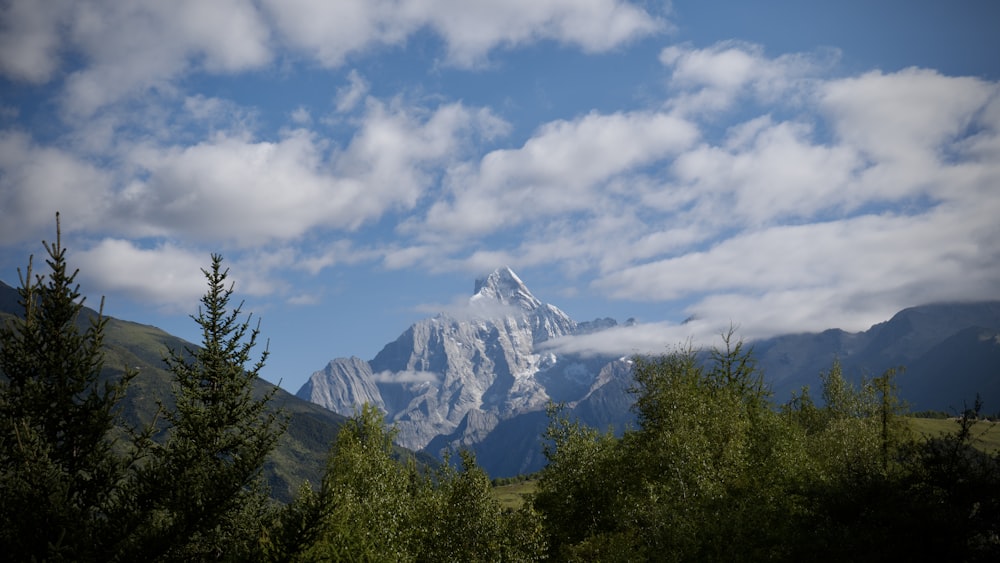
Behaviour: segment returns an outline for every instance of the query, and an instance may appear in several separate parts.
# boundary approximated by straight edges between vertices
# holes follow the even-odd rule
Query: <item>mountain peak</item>
[[[535,309],[541,305],[540,301],[532,295],[530,291],[524,283],[510,267],[503,266],[485,277],[476,280],[474,294],[471,300],[490,299],[504,304],[518,306],[524,309],[531,310]]]

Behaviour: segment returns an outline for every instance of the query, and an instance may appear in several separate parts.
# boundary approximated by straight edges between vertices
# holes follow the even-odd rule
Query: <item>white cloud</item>
[[[452,0],[340,0],[266,0],[260,10],[254,0],[222,0],[210,2],[195,0],[125,2],[118,0],[75,1],[59,0],[40,2],[13,0],[0,9],[0,71],[10,78],[42,84],[59,76],[65,59],[82,61],[80,67],[68,68],[63,84],[62,106],[71,115],[87,117],[113,103],[153,91],[175,95],[174,81],[195,69],[213,73],[232,73],[261,68],[272,60],[278,48],[288,45],[299,49],[325,66],[340,67],[349,55],[382,46],[400,45],[420,29],[431,29],[443,38],[449,62],[462,66],[477,64],[497,47],[512,47],[547,39],[574,45],[586,51],[604,51],[662,29],[664,23],[636,5],[618,0],[520,0],[516,2],[456,2]],[[359,83],[355,82],[337,104],[344,107],[360,98]]]
[[[80,263],[81,274],[92,291],[121,293],[136,301],[151,303],[170,311],[191,311],[205,291],[205,280],[201,270],[209,266],[209,257],[168,243],[161,244],[152,248],[143,248],[130,241],[110,238],[101,241],[90,249],[74,253],[74,261]]]
[[[592,113],[571,121],[552,122],[543,127],[519,149],[496,150],[484,156],[476,167],[465,166],[453,168],[448,179],[453,195],[451,201],[439,201],[428,211],[427,222],[432,230],[455,234],[486,233],[540,217],[584,210],[594,210],[600,206],[602,187],[613,177],[675,155],[694,141],[698,133],[692,124],[667,114],[643,112],[607,114]]]
[[[859,204],[866,194],[857,194],[853,188],[857,172],[864,165],[855,148],[847,146],[824,146],[813,142],[812,128],[809,124],[788,122],[774,123],[767,117],[752,120],[733,128],[722,146],[704,145],[680,155],[673,165],[673,171],[683,190],[691,190],[704,219],[714,217],[716,223],[732,226],[733,222],[754,225],[771,223],[777,220],[811,218],[821,211],[850,209]]]
[[[224,73],[236,72],[258,67],[270,61],[269,32],[251,0],[225,0],[218,2],[187,0],[166,3],[151,0],[143,2],[119,2],[77,3],[68,39],[70,44],[82,52],[86,65],[67,76],[63,105],[73,114],[88,115],[109,104],[153,88],[171,90],[171,81],[192,68]]]
[[[328,214],[337,214],[338,207],[356,194],[356,187],[335,181],[325,170],[322,142],[306,131],[299,130],[276,142],[255,142],[244,138],[222,137],[187,147],[139,147],[130,156],[149,179],[132,183],[125,195],[126,205],[149,235],[180,235],[196,240],[223,240],[250,246],[270,241],[297,237],[311,226],[329,219]]]
[[[492,299],[484,299],[474,296],[470,298],[467,294],[454,297],[451,302],[446,304],[434,303],[422,304],[415,307],[416,311],[432,315],[443,314],[453,319],[461,321],[492,320],[503,319],[507,317],[518,317],[523,314],[523,310],[516,306],[502,303]]]
[[[348,74],[348,85],[338,89],[335,101],[336,110],[341,113],[347,112],[353,110],[366,96],[370,86],[366,80],[358,73],[356,69],[352,69]]]
[[[358,199],[373,209],[369,211],[358,205],[354,212],[366,218],[396,205],[411,209],[423,191],[436,176],[436,171],[465,154],[474,138],[489,138],[506,133],[508,125],[490,111],[483,109],[474,110],[457,103],[444,105],[429,114],[418,108],[406,108],[395,103],[388,105],[369,98],[364,120],[344,152],[337,156],[337,172],[344,176],[357,179],[365,187],[365,197]]]
[[[467,108],[459,104],[443,105],[433,110],[384,103],[370,98],[355,135],[347,146],[339,150],[313,132],[303,129],[287,131],[276,141],[254,140],[247,131],[221,132],[192,146],[164,146],[148,143],[130,149],[125,158],[135,170],[135,177],[117,200],[137,235],[166,236],[198,241],[218,241],[241,248],[296,239],[315,228],[355,229],[391,210],[410,210],[436,177],[436,170],[465,151],[466,141],[477,136],[494,136],[507,126],[488,111]],[[195,99],[192,109],[212,115],[220,111],[214,99]]]
[[[676,90],[676,95],[667,102],[668,106],[683,114],[709,114],[729,109],[742,94],[748,93],[765,102],[782,101],[787,104],[810,89],[814,77],[840,55],[834,51],[823,52],[812,55],[788,54],[773,58],[766,57],[760,45],[736,41],[726,41],[701,50],[685,45],[676,45],[663,48],[659,61],[671,69],[670,85]]]
[[[377,383],[420,383],[425,382],[436,383],[440,381],[441,377],[439,374],[432,372],[409,370],[396,372],[388,371],[383,371],[373,375],[373,380]]]
[[[917,216],[867,216],[832,222],[780,227],[738,234],[709,249],[636,266],[605,275],[598,284],[619,298],[654,301],[696,299],[687,311],[705,319],[731,318],[756,331],[769,334],[789,330],[818,330],[832,325],[858,330],[905,306],[959,297],[970,299],[993,299],[1000,275],[996,252],[984,251],[1000,234],[994,218],[1000,207],[994,200],[976,210],[942,207]]]
[[[952,299],[995,299],[1000,282],[1000,222],[1000,197],[1000,91],[997,84],[970,78],[954,78],[916,69],[827,81],[814,75],[810,60],[791,57],[774,62],[756,51],[730,47],[726,58],[705,61],[709,68],[690,68],[680,75],[687,93],[716,88],[728,104],[747,91],[761,104],[761,115],[731,126],[719,141],[696,144],[695,121],[681,121],[692,128],[691,141],[658,152],[642,128],[653,122],[651,113],[597,115],[550,123],[518,149],[492,151],[475,164],[450,170],[451,197],[430,207],[426,226],[467,242],[440,249],[420,244],[397,252],[442,269],[473,270],[505,263],[518,267],[545,265],[576,275],[599,272],[594,289],[622,300],[690,303],[686,311],[702,320],[690,324],[645,326],[552,344],[564,350],[599,349],[622,354],[688,338],[711,340],[732,321],[742,324],[748,337],[839,327],[859,331],[909,305]],[[789,106],[755,82],[760,76],[775,78],[796,96],[794,118],[782,120]],[[497,233],[517,234],[510,245],[480,244]],[[666,62],[683,67],[697,61],[680,51]],[[693,111],[691,120],[713,119]],[[731,66],[733,79],[718,73]],[[629,142],[643,139],[634,153]]]
[[[299,126],[304,126],[309,125],[312,121],[312,116],[308,109],[303,106],[299,106],[290,113],[290,118],[293,123]]]
[[[612,355],[629,356],[638,354],[651,355],[668,353],[677,347],[689,344],[696,347],[717,345],[720,334],[730,326],[729,321],[711,322],[695,320],[681,324],[667,322],[639,323],[629,326],[620,325],[594,333],[561,337],[542,343],[538,349],[563,354],[597,355]]]
[[[72,2],[68,0],[54,0],[46,2],[38,2],[34,0],[10,0],[0,7],[0,72],[18,80],[23,80],[34,83],[43,83],[50,80],[60,64],[60,29],[72,16]]]
[[[596,52],[605,51],[634,39],[661,31],[665,23],[633,4],[616,0],[516,0],[504,2],[473,2],[457,0],[427,0],[409,3],[410,13],[424,21],[444,37],[447,43],[450,61],[462,66],[469,66],[480,62],[491,49],[500,46],[513,46],[546,39],[579,46],[585,51]]]
[[[101,169],[71,153],[58,148],[39,146],[25,134],[17,131],[0,131],[0,208],[4,214],[0,225],[0,239],[7,241],[35,240],[43,235],[48,239],[54,224],[55,212],[62,211],[64,233],[92,229],[117,220],[111,212],[112,177]]]
[[[5,7],[0,31],[0,70],[12,78],[43,83],[55,78],[65,55],[78,54],[83,66],[69,70],[62,98],[63,107],[73,114],[87,116],[107,105],[153,88],[170,90],[172,80],[193,68],[219,73],[237,72],[259,67],[271,60],[270,32],[251,0],[226,0],[203,2],[197,0],[121,2],[116,0],[35,2],[15,0]]]
[[[461,66],[478,65],[494,48],[512,47],[542,40],[552,40],[577,46],[587,51],[606,51],[638,37],[643,37],[663,29],[664,23],[636,5],[618,0],[519,0],[503,2],[441,0],[343,0],[336,2],[317,0],[266,0],[264,4],[288,43],[301,49],[325,65],[339,67],[351,54],[382,46],[398,46],[419,29],[430,28],[445,41],[448,62]]]
[[[543,124],[522,145],[483,149],[513,129],[491,109],[446,102],[432,108],[373,98],[367,77],[352,69],[333,98],[338,132],[353,128],[340,142],[324,137],[304,104],[279,110],[292,126],[271,137],[258,131],[256,111],[218,97],[173,90],[189,72],[234,73],[260,69],[280,56],[286,43],[330,67],[370,50],[402,45],[417,32],[441,36],[448,65],[481,64],[495,51],[548,40],[601,52],[661,29],[664,23],[635,4],[612,0],[469,2],[439,0],[318,2],[108,2],[8,2],[0,19],[0,72],[13,79],[39,83],[65,78],[62,100],[83,118],[64,121],[74,130],[45,147],[20,132],[0,132],[0,237],[7,241],[49,235],[55,210],[63,210],[64,231],[83,232],[101,242],[84,254],[104,285],[142,298],[185,302],[201,294],[205,255],[194,256],[186,245],[218,245],[237,253],[249,294],[281,293],[290,302],[309,303],[317,294],[289,287],[276,272],[318,273],[334,265],[380,259],[385,268],[480,271],[501,265],[552,267],[582,281],[597,272],[596,289],[618,298],[654,301],[686,300],[706,324],[642,326],[605,334],[619,351],[677,340],[736,321],[756,332],[824,328],[832,323],[880,320],[897,307],[946,297],[991,297],[1000,284],[997,223],[1000,177],[1000,90],[997,83],[917,69],[826,79],[828,53],[769,56],[757,45],[729,41],[698,50],[686,44],[661,50],[670,95],[655,109],[591,113]],[[724,130],[718,125],[724,112],[743,120]],[[168,275],[183,268],[192,268],[192,284]],[[149,237],[151,248],[123,241],[125,236]],[[324,244],[319,238],[339,229],[341,240]],[[372,239],[364,229],[388,217]],[[382,226],[399,224],[395,240]],[[64,68],[62,56],[81,65]]]
[[[134,301],[151,305],[169,313],[190,312],[195,309],[206,288],[203,270],[211,267],[211,252],[197,247],[182,246],[173,242],[158,241],[146,246],[133,241],[117,238],[104,238],[89,248],[73,253],[73,262],[80,264],[80,274],[88,288],[95,292],[123,295]],[[233,283],[237,294],[243,296],[285,296],[288,303],[303,304],[313,297],[301,293],[295,294],[287,281],[275,273],[291,267],[299,255],[293,248],[277,248],[238,252],[225,252],[223,266],[228,272],[227,281]]]
[[[827,112],[840,139],[862,150],[876,163],[895,163],[900,161],[907,166],[921,165],[921,161],[931,164],[940,159],[943,144],[951,142],[964,132],[990,98],[997,95],[997,86],[972,77],[946,77],[932,70],[910,68],[890,75],[875,71],[860,76],[830,81],[821,89],[821,108]]]

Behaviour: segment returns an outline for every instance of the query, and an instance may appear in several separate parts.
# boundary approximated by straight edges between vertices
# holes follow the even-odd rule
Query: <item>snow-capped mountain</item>
[[[541,344],[561,336],[595,333],[618,325],[612,318],[577,323],[558,308],[539,301],[510,268],[502,268],[477,281],[466,307],[415,323],[371,360],[338,357],[312,376],[296,395],[341,414],[352,415],[365,401],[378,406],[398,429],[398,444],[438,456],[446,448],[468,447],[474,451],[481,466],[495,478],[539,470],[544,465],[541,438],[548,420],[544,410],[550,400],[566,404],[570,416],[598,429],[619,429],[632,422],[631,362],[624,358],[556,355]],[[899,380],[901,397],[916,409],[956,410],[981,393],[990,413],[998,412],[1000,393],[1000,302],[925,305],[905,310],[864,332],[850,333],[834,329],[814,334],[783,335],[752,343],[757,361],[780,404],[805,385],[819,389],[819,375],[838,358],[850,380],[879,374],[890,367],[905,366],[907,371]]]
[[[609,371],[599,378],[610,359],[568,358],[537,350],[540,342],[577,332],[578,324],[558,308],[538,300],[511,269],[504,266],[478,281],[465,309],[418,321],[368,362],[357,358],[337,358],[315,373],[296,395],[348,416],[365,402],[379,406],[398,429],[398,444],[416,450],[429,447],[435,455],[444,447],[473,447],[484,440],[500,423],[531,413],[543,413],[550,400],[562,401],[573,405],[599,395],[598,389],[614,380]],[[614,326],[614,320],[606,319],[581,325],[587,331]]]

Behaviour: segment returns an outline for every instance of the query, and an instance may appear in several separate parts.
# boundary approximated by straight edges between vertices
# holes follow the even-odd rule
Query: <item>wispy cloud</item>
[[[389,371],[384,371],[374,374],[372,380],[377,383],[394,383],[398,384],[415,383],[436,383],[440,381],[442,375],[432,372],[410,370],[408,371],[399,371],[395,372]]]

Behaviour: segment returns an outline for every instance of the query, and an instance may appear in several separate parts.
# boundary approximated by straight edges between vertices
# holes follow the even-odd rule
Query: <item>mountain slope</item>
[[[855,380],[879,375],[889,368],[904,367],[898,380],[901,394],[916,410],[932,409],[943,410],[974,400],[976,389],[982,392],[990,411],[1000,408],[1000,393],[991,392],[1000,373],[1000,364],[988,353],[968,354],[970,336],[954,338],[970,329],[1000,330],[1000,302],[970,303],[932,304],[904,309],[888,320],[860,333],[849,333],[836,329],[817,334],[786,335],[760,341],[753,344],[759,363],[778,400],[784,401],[791,392],[807,385],[816,390],[820,384],[819,372],[829,370],[834,359],[839,359],[846,375]],[[961,389],[952,385],[954,376],[965,382]]]
[[[194,346],[155,327],[109,318],[104,334],[105,358],[102,378],[118,378],[127,366],[139,370],[139,375],[134,379],[121,403],[123,417],[130,425],[141,425],[153,420],[160,402],[168,409],[172,406],[172,375],[164,369],[163,358],[170,349],[178,350]],[[286,433],[280,438],[275,450],[265,463],[264,476],[271,488],[272,496],[287,502],[302,482],[319,483],[323,474],[329,449],[345,417],[300,399],[278,388],[271,404],[272,408],[281,408],[290,419]],[[16,290],[0,281],[0,322],[4,322],[21,312]],[[258,378],[254,393],[259,397],[276,386]],[[86,307],[78,322],[83,328],[97,312]]]
[[[465,309],[416,322],[368,362],[357,358],[337,358],[312,376],[296,395],[347,415],[365,401],[381,407],[398,429],[400,444],[436,455],[446,448],[471,447],[480,463],[494,478],[538,470],[543,464],[541,434],[546,427],[545,406],[551,401],[566,403],[570,415],[593,427],[618,430],[633,422],[630,363],[622,358],[558,355],[542,350],[536,345],[560,336],[598,332],[618,324],[609,318],[579,324],[556,307],[539,301],[511,269],[503,267],[477,281]],[[970,402],[978,389],[987,401],[987,410],[1000,407],[1000,364],[987,333],[966,330],[1000,330],[1000,302],[927,305],[907,309],[859,334],[835,329],[813,334],[784,335],[752,343],[759,364],[779,404],[806,384],[818,395],[820,371],[828,371],[835,359],[840,359],[847,377],[857,380],[900,365],[908,368],[899,379],[902,397],[920,409],[945,409],[964,398]]]
[[[444,448],[471,447],[479,454],[480,463],[494,475],[498,475],[493,459],[502,457],[482,448],[498,438],[492,433],[497,429],[503,434],[523,432],[524,420],[536,421],[550,401],[566,401],[574,405],[593,394],[595,381],[610,358],[587,360],[537,351],[537,346],[547,340],[576,333],[579,325],[556,307],[539,301],[511,269],[502,267],[478,281],[465,309],[416,322],[367,363],[355,358],[333,359],[324,369],[313,374],[297,395],[343,414],[351,413],[363,399],[386,410],[388,420],[397,426],[399,444],[414,449],[425,448],[435,456]],[[541,451],[534,421],[525,442],[518,446],[511,465],[516,473],[523,469],[525,456],[538,457],[526,450]],[[591,332],[608,320],[582,327]],[[620,418],[630,416],[625,408]]]

